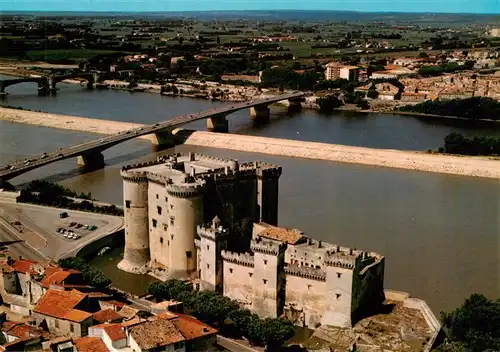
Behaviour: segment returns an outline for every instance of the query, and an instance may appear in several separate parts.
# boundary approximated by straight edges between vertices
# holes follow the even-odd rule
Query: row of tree
[[[473,98],[461,99],[427,101],[414,105],[409,105],[398,108],[401,111],[439,115],[444,116],[453,116],[471,119],[487,119],[498,120],[500,117],[500,102],[494,99],[486,97],[471,97]]]
[[[444,328],[447,334],[447,340],[436,350],[442,352],[463,352],[468,351],[473,352],[496,351],[500,351],[500,300],[491,300],[480,294],[472,294],[461,306],[450,313],[441,312],[441,320]]]
[[[228,298],[211,291],[198,291],[194,290],[192,285],[183,281],[172,279],[162,283],[152,283],[148,288],[148,292],[153,295],[158,300],[163,300],[170,299],[182,301],[191,314],[208,324],[223,328],[229,324],[235,329],[237,334],[246,338],[254,345],[267,346],[267,350],[276,351],[283,345],[283,343],[293,337],[295,329],[289,321],[280,318],[274,319],[269,318],[263,319],[246,309],[240,309],[238,303]]]
[[[111,280],[107,277],[98,269],[94,267],[87,264],[86,261],[81,258],[75,257],[70,258],[62,259],[58,261],[58,265],[63,268],[68,269],[72,269],[80,271],[82,273],[84,282],[89,285],[100,288],[106,288],[111,284]]]
[[[462,134],[454,132],[447,135],[444,140],[444,146],[443,150],[445,153],[467,155],[496,156],[500,155],[500,137],[481,136],[469,137],[463,136]]]
[[[106,214],[118,216],[123,216],[123,210],[118,208],[114,205],[104,205],[102,206],[93,204],[90,193],[86,194],[82,193],[78,195],[76,192],[56,184],[45,181],[35,180],[30,183],[25,189],[21,190],[19,200],[20,202],[37,204],[62,208]],[[77,201],[72,197],[87,199],[82,201]]]

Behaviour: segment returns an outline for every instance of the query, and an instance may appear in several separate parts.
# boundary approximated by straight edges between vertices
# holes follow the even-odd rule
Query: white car
[[[63,236],[66,238],[68,238],[69,234],[68,233],[64,233]]]
[[[78,240],[81,236],[77,234],[73,236],[73,238],[74,240]]]

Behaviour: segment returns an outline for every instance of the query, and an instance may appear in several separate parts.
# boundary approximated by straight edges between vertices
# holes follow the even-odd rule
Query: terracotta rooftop
[[[137,317],[132,319],[121,323],[122,328],[123,327],[127,327],[135,325],[143,322],[147,320]]]
[[[66,271],[56,271],[58,272],[54,272],[48,276],[46,274],[41,282],[42,286],[49,288],[51,284],[61,284],[67,277],[71,275],[71,273]]]
[[[24,259],[18,259],[14,261],[14,262],[11,266],[13,267],[16,272],[25,273],[25,274],[30,273],[31,273],[31,267],[34,262]]]
[[[93,315],[92,314],[81,310],[75,309],[73,309],[64,315],[64,319],[69,320],[75,322],[81,322],[91,317]]]
[[[106,346],[104,342],[98,337],[84,337],[80,338],[74,339],[74,342],[76,346],[76,350],[79,352],[109,352],[109,350]]]
[[[157,319],[157,320],[145,322],[130,328],[130,333],[133,338],[141,349],[145,350],[169,345],[186,340],[174,324],[170,320],[162,319]]]
[[[99,311],[93,314],[93,319],[100,323],[111,322],[112,322],[123,319],[124,318],[112,309],[111,308],[107,308]]]
[[[39,301],[33,311],[37,313],[46,315],[62,319],[70,319],[65,316],[76,307],[86,296],[85,294],[75,290],[69,291],[62,291],[51,289],[49,289]],[[68,316],[71,318],[78,318],[83,317],[83,314],[75,313]]]
[[[178,318],[174,320],[171,320],[177,327],[180,332],[186,340],[191,340],[199,338],[204,336],[216,334],[218,330],[211,327],[212,326],[207,325],[195,318],[191,316],[182,314],[178,314]]]
[[[288,243],[289,244],[295,244],[301,240],[305,236],[295,231],[289,230],[285,228],[274,227],[270,227],[261,231],[256,235]]]
[[[41,336],[45,333],[42,329],[32,326],[25,324],[17,324],[8,331],[8,335],[14,336],[20,338],[25,338],[30,337]]]
[[[111,305],[115,306],[117,308],[121,308],[129,304],[127,304],[127,303],[114,300],[103,300],[99,302],[102,302],[104,304]]]
[[[127,319],[130,319],[136,316],[136,315],[139,311],[139,310],[129,306],[126,305],[122,307],[120,311],[118,311],[118,314]]]
[[[104,327],[102,324],[98,327],[103,327],[103,329],[112,341],[116,341],[127,338],[124,330],[121,324],[104,324]]]

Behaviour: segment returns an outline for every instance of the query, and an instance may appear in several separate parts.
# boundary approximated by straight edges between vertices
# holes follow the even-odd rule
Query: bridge
[[[166,121],[125,131],[96,140],[61,149],[57,151],[36,156],[4,166],[0,166],[0,185],[13,178],[40,167],[65,159],[77,157],[79,165],[89,169],[95,169],[104,167],[104,159],[102,151],[131,139],[145,135],[154,134],[153,144],[168,147],[175,145],[175,136],[171,133],[174,129],[198,120],[207,119],[207,128],[212,131],[219,132],[228,132],[228,121],[226,116],[239,110],[250,109],[250,115],[254,121],[265,121],[269,119],[269,105],[284,100],[289,100],[291,108],[298,108],[306,93],[300,92],[293,92],[278,96],[252,101],[231,104],[201,112],[176,117]]]
[[[35,77],[36,76],[29,76],[20,78],[8,79],[0,80],[0,95],[5,95],[9,94],[4,90],[10,86],[23,83],[38,83],[38,95],[46,95],[50,93],[54,94],[57,90],[57,83],[67,79],[73,79],[77,78],[82,79],[87,81],[87,89],[93,89],[95,83],[100,81],[100,77],[98,73],[83,72],[64,75],[55,75]]]

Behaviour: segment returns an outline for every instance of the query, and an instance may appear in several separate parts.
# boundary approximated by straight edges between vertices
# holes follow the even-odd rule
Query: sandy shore
[[[322,143],[240,135],[215,133],[198,131],[192,133],[186,140],[184,144],[249,152],[349,163],[442,173],[469,176],[500,179],[500,160],[486,157],[471,157],[435,154],[395,150],[377,149]],[[141,124],[127,123],[80,117],[27,111],[4,108],[0,108],[0,120],[18,123],[31,124],[54,128],[103,134],[111,134],[141,126]],[[150,140],[148,136],[141,137]]]

